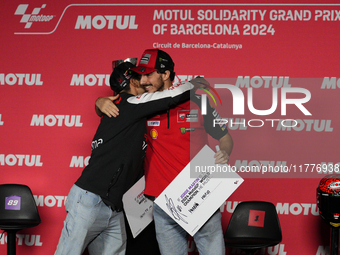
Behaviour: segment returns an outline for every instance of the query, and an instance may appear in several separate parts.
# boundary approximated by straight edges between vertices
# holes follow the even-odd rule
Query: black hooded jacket
[[[91,158],[88,165],[84,169],[81,175],[75,184],[81,188],[96,194],[100,195],[104,202],[115,210],[119,211],[123,209],[122,197],[124,193],[138,181],[143,174],[143,162],[147,145],[146,142],[146,123],[147,117],[151,116],[170,107],[190,99],[190,89],[194,86],[188,82],[181,82],[162,92],[146,93],[142,95],[136,96],[123,92],[115,102],[119,109],[119,116],[110,118],[104,115],[93,139]]]

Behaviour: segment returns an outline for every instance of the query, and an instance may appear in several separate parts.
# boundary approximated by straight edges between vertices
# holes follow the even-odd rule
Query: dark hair
[[[127,85],[121,90],[126,92],[130,91],[131,87],[130,88],[130,83],[131,79],[133,79],[139,81],[140,81],[141,77],[141,74],[138,74],[138,73],[131,70],[129,70],[127,71],[128,75],[129,77],[130,75],[129,83],[128,81]]]
[[[170,71],[170,80],[173,82],[175,78],[175,72],[171,70],[169,70],[167,71]],[[158,68],[157,73],[164,74],[167,70],[163,69],[159,69]]]
[[[129,70],[127,71],[130,76],[131,74],[131,79],[136,79],[134,80],[140,81],[142,75],[132,70]]]

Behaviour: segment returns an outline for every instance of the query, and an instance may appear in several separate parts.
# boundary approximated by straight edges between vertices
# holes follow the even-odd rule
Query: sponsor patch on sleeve
[[[149,120],[151,121],[147,121],[147,126],[160,126],[160,121],[155,121]]]

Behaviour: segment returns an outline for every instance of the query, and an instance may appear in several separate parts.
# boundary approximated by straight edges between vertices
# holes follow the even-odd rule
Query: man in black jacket
[[[92,142],[92,151],[89,163],[71,189],[65,206],[67,215],[55,255],[81,255],[87,246],[91,255],[98,255],[125,254],[126,244],[126,235],[123,212],[122,196],[143,174],[143,161],[146,149],[146,121],[148,116],[169,108],[190,98],[190,90],[194,86],[188,82],[183,82],[176,84],[170,89],[160,92],[139,94],[145,92],[139,82],[140,76],[130,70],[134,65],[128,62],[124,62],[115,68],[110,77],[110,86],[119,96],[115,103],[119,108],[119,115],[116,119],[103,116]]]

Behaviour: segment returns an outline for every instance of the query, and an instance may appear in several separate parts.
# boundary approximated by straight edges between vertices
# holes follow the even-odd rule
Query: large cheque
[[[180,225],[191,235],[193,236],[216,211],[225,201],[241,184],[243,180],[236,172],[225,172],[223,178],[217,178],[216,175],[221,176],[217,171],[211,171],[211,169],[216,169],[215,165],[214,152],[209,146],[205,145],[197,155],[193,159],[178,175],[168,186],[155,201],[162,209]],[[209,169],[206,171],[203,170],[200,174],[195,173],[195,178],[190,178],[190,171],[195,171],[199,165],[199,169]],[[231,169],[225,167],[223,169]],[[216,168],[221,169],[221,167]]]
[[[144,230],[153,220],[153,202],[144,196],[145,180],[144,175],[140,180],[133,185],[123,196],[123,203],[125,212],[132,234],[134,238]]]

